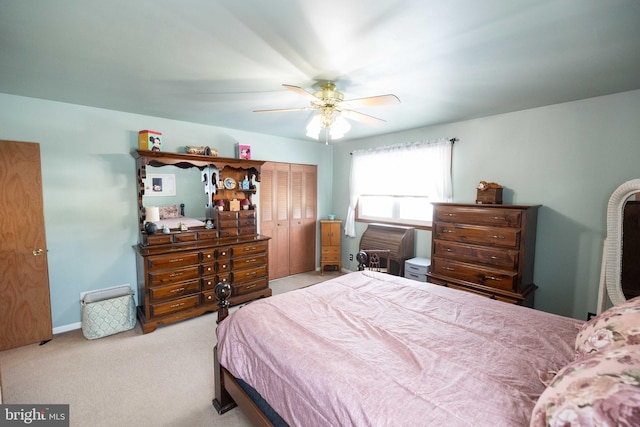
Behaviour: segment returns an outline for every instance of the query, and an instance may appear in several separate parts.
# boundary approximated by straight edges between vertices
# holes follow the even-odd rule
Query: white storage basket
[[[132,291],[130,287],[126,285],[108,289],[89,292],[83,296],[82,303],[82,332],[86,339],[95,339],[132,329],[136,324],[136,309]]]

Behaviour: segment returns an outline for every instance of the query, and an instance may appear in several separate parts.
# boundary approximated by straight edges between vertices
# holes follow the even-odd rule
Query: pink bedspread
[[[379,273],[359,272],[342,276],[320,284],[254,302],[238,310],[218,326],[220,362],[235,376],[251,384],[291,426],[510,426],[527,426],[536,400],[544,389],[537,371],[558,370],[572,358],[577,320],[500,302],[460,291]]]

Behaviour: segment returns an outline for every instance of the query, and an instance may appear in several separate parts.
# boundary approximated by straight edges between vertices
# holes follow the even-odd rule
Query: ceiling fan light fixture
[[[331,139],[335,140],[341,138],[351,129],[351,125],[345,118],[340,115],[338,115],[333,123],[330,128],[330,133]]]
[[[309,122],[306,128],[306,135],[317,140],[319,139],[319,135],[323,127],[321,118],[321,114],[316,114]]]

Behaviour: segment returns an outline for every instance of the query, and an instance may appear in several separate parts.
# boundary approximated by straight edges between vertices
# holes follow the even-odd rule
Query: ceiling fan
[[[310,102],[310,106],[305,107],[258,110],[253,111],[260,113],[285,112],[318,110],[318,114],[315,115],[307,126],[307,136],[319,139],[320,130],[324,129],[330,134],[332,139],[340,139],[351,127],[346,118],[370,125],[380,124],[386,122],[385,120],[353,110],[353,108],[399,104],[400,100],[397,96],[390,94],[346,100],[344,98],[344,94],[338,91],[334,83],[328,82],[321,86],[320,90],[311,93],[298,86],[283,84],[284,87],[305,98]]]

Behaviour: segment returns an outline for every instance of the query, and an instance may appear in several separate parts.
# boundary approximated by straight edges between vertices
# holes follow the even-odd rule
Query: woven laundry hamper
[[[86,339],[96,339],[132,329],[136,324],[136,309],[132,289],[127,285],[108,289],[89,292],[85,294],[82,300],[82,332]]]

